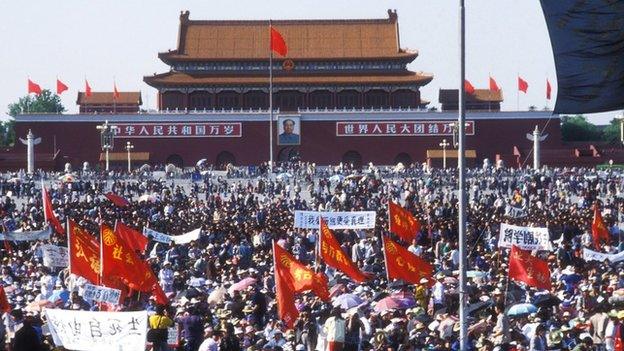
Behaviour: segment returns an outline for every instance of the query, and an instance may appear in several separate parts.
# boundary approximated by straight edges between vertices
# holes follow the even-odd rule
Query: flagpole
[[[269,172],[272,173],[273,167],[273,52],[272,47],[271,36],[272,20],[269,20],[269,83]]]
[[[70,234],[69,217],[67,217],[66,222],[67,243],[68,251],[68,264],[69,272],[67,273],[71,274],[71,250]]]
[[[459,0],[460,24],[460,36],[459,40],[460,48],[460,68],[458,124],[458,164],[459,178],[458,182],[459,210],[458,219],[459,241],[459,254],[460,258],[459,265],[459,306],[460,328],[460,350],[467,350],[468,343],[467,312],[466,308],[467,302],[466,290],[467,286],[466,282],[467,278],[466,227],[466,203],[465,180],[465,98],[465,26],[465,0]]]
[[[384,259],[384,263],[386,274],[387,283],[389,286],[390,282],[389,272],[388,268],[386,251],[385,240],[385,236],[382,232],[381,234],[382,244],[382,248]]]
[[[99,281],[99,285],[102,285],[103,265],[104,262],[103,257],[103,238],[102,223],[100,223],[100,262]]]
[[[519,85],[519,71],[517,74],[517,86],[518,84],[517,89],[517,110],[515,111],[519,112],[520,111],[519,108],[519,95],[520,97],[519,92],[520,92]]]
[[[322,233],[322,220],[320,212],[319,213],[319,220],[318,237],[316,241],[315,250],[315,265],[314,269],[317,274],[319,269],[320,263],[320,253]]]

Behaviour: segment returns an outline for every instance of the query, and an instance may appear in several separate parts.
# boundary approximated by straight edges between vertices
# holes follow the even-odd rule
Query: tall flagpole
[[[467,268],[466,217],[465,167],[465,89],[464,85],[465,77],[465,0],[460,0],[460,70],[459,93],[458,134],[458,161],[459,181],[458,185],[459,209],[458,221],[459,239],[459,253],[460,257],[459,268],[460,272],[459,277],[459,306],[460,328],[460,350],[467,350],[468,343],[467,336],[467,298],[466,293]]]
[[[269,155],[269,171],[272,172],[273,168],[273,52],[271,36],[272,21],[269,19],[269,50],[270,54],[269,59]]]

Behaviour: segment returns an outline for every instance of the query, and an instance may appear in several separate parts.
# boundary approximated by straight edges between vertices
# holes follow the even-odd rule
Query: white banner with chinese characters
[[[505,211],[505,215],[514,218],[522,218],[527,216],[527,212],[525,208],[512,206],[511,205],[507,205]]]
[[[583,259],[586,261],[598,261],[603,262],[607,260],[612,263],[616,263],[624,260],[624,251],[620,252],[616,254],[608,254],[597,252],[583,247]]]
[[[218,122],[196,123],[184,123],[178,122],[172,123],[145,123],[117,124],[116,137],[121,138],[198,138],[221,137],[242,137],[242,123],[238,122]]]
[[[68,257],[68,251],[67,247],[63,247],[52,245],[42,245],[40,248],[42,252],[43,265],[47,267],[67,267],[69,262]]]
[[[128,351],[145,350],[147,329],[147,311],[129,312],[98,312],[52,309],[45,309],[49,329],[55,344],[69,350],[86,351]]]
[[[319,215],[327,222],[330,229],[371,229],[375,227],[376,211],[332,212],[301,211],[295,211],[294,222],[294,227],[304,229],[319,229]]]
[[[49,240],[51,235],[52,231],[51,227],[47,227],[46,229],[38,231],[15,231],[7,233],[0,234],[0,240],[15,241],[28,241],[45,240]]]
[[[452,121],[361,121],[342,121],[336,123],[336,136],[344,137],[345,136],[451,136],[453,133]],[[466,121],[466,135],[475,135],[475,126],[474,121]]]
[[[143,233],[145,237],[151,236],[153,240],[163,243],[168,244],[173,242],[179,245],[183,245],[199,239],[201,232],[201,227],[187,233],[180,235],[168,235],[154,230],[149,228],[144,228]]]
[[[121,295],[121,290],[100,286],[89,284],[85,284],[84,288],[83,297],[85,300],[89,301],[104,302],[112,304],[119,304],[120,299]]]
[[[549,239],[549,233],[547,228],[517,226],[504,223],[500,223],[499,241],[498,245],[502,248],[511,248],[513,244],[524,250],[539,250],[552,251],[552,245]]]

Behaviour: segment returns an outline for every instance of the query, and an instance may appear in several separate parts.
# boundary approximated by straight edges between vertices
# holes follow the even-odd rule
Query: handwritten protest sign
[[[0,234],[0,240],[15,241],[28,241],[45,240],[49,240],[51,235],[52,231],[51,227],[46,228],[46,229],[38,231],[17,231],[6,233]]]
[[[319,229],[319,216],[321,216],[327,223],[330,229],[371,229],[375,227],[376,213],[375,211],[363,211],[341,212],[328,212],[306,211],[295,211],[294,222],[294,228],[311,229]]]
[[[68,250],[66,247],[62,247],[53,245],[43,245],[39,248],[41,248],[43,261],[44,266],[49,267],[68,267]]]
[[[168,235],[154,230],[149,228],[143,228],[143,235],[147,237],[151,236],[153,240],[163,243],[168,244],[173,242],[179,245],[183,245],[199,239],[201,232],[201,227],[187,233],[180,235]]]
[[[583,259],[586,261],[598,261],[603,262],[607,260],[612,263],[616,263],[624,260],[624,251],[620,252],[616,254],[608,254],[602,253],[585,248],[583,248]]]
[[[69,350],[86,351],[133,351],[145,349],[147,329],[147,311],[129,312],[98,312],[52,309],[46,309],[45,312],[47,317],[49,329],[55,344]]]
[[[121,294],[121,290],[100,286],[90,284],[86,284],[84,288],[83,297],[85,300],[90,301],[104,302],[114,304],[119,304]]]
[[[499,241],[498,245],[502,248],[510,248],[515,245],[524,250],[541,250],[552,251],[552,245],[549,239],[549,233],[547,228],[531,227],[526,227],[511,225],[505,223],[501,223],[500,228]]]

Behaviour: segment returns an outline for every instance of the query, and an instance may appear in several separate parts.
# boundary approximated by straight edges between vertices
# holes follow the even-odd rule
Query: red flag
[[[96,285],[100,283],[100,253],[99,244],[93,240],[93,236],[81,228],[73,221],[69,219],[68,250],[70,274],[71,273],[81,276]]]
[[[411,242],[415,238],[417,233],[421,230],[421,225],[419,221],[415,219],[411,213],[403,208],[399,205],[390,201],[388,202],[389,220],[389,231],[394,233],[407,242]]]
[[[527,93],[528,87],[529,86],[528,83],[519,76],[518,77],[518,90],[521,91],[525,93]]]
[[[54,229],[58,233],[65,234],[65,231],[59,220],[57,218],[54,213],[50,197],[48,192],[44,185],[42,188],[42,198],[44,214],[45,221],[49,223]]]
[[[132,250],[144,252],[146,248],[148,243],[148,239],[143,235],[139,232],[129,227],[123,223],[119,222],[116,225],[115,230],[116,234],[125,242],[129,245]]]
[[[280,270],[281,268],[283,273],[291,278],[293,288],[295,292],[302,292],[310,290],[314,292],[318,297],[325,301],[330,301],[327,278],[323,273],[316,273],[310,268],[295,259],[296,258],[278,245],[274,245],[274,253],[276,261],[276,264]]]
[[[270,50],[271,50],[277,53],[282,56],[286,56],[288,52],[288,49],[285,41],[281,33],[271,26],[270,27]]]
[[[426,278],[432,283],[433,266],[421,258],[415,255],[394,241],[387,237],[383,237],[383,241],[387,272],[389,278],[393,278],[400,279],[413,284],[418,284],[422,278]]]
[[[155,275],[149,266],[143,261],[138,256],[126,242],[107,225],[103,224],[100,227],[100,231],[102,259],[102,276],[111,277],[119,277],[129,287],[135,290],[146,292],[153,292],[159,303],[167,304],[166,297],[159,285]]]
[[[68,90],[68,87],[62,82],[57,78],[57,84],[56,82],[57,88],[56,90],[58,95],[62,94],[64,91]]]
[[[33,93],[37,95],[39,95],[43,92],[42,91],[40,86],[29,79],[28,80],[28,94]]]
[[[273,241],[274,265],[274,276],[276,288],[276,298],[279,318],[284,321],[289,328],[293,328],[295,322],[299,314],[295,304],[295,291],[292,283],[292,279],[289,273],[288,267],[283,265],[277,258],[278,250],[281,250],[275,241]]]
[[[547,78],[546,85],[546,96],[547,100],[549,100],[551,99],[551,95],[552,89],[551,85],[548,79]]]
[[[0,312],[9,312],[11,311],[11,307],[6,296],[6,294],[2,285],[0,285]]]
[[[523,250],[514,245],[512,245],[509,261],[509,278],[540,289],[551,290],[551,284],[550,273],[547,262],[532,255],[530,251]]]
[[[594,246],[598,251],[600,249],[600,245],[603,239],[608,246],[610,243],[610,234],[605,224],[601,214],[600,208],[597,203],[594,206],[594,218],[592,224],[592,234]]]
[[[125,207],[130,205],[129,201],[123,197],[111,192],[107,192],[104,196],[114,204],[119,207]]]
[[[85,96],[88,97],[92,96],[92,91],[90,86],[87,80],[85,78]]]
[[[120,96],[120,94],[117,88],[116,83],[114,83],[113,98],[115,100],[117,100]]]
[[[496,92],[500,91],[500,89],[496,82],[494,78],[490,76],[489,79],[489,88],[490,92]]]
[[[471,95],[475,93],[475,89],[473,85],[467,80],[465,80],[464,83],[464,89],[467,94]]]
[[[343,272],[353,280],[359,283],[363,282],[368,278],[365,274],[361,272],[355,263],[351,260],[349,256],[344,254],[340,245],[329,228],[326,222],[321,218],[320,254],[326,264]]]

